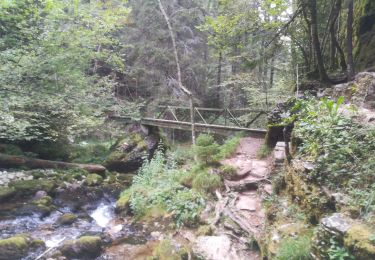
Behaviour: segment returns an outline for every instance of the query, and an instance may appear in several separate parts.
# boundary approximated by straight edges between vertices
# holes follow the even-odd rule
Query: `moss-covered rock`
[[[66,241],[60,248],[61,253],[65,256],[69,258],[80,259],[94,259],[100,255],[102,251],[102,241],[100,237],[96,236],[84,236],[74,240]]]
[[[95,186],[100,185],[103,181],[103,177],[97,174],[89,174],[86,178],[86,184],[89,186]]]
[[[124,215],[128,214],[128,213],[130,209],[130,201],[131,197],[130,193],[124,192],[120,195],[120,197],[116,203],[115,212],[118,214],[122,214]]]
[[[357,40],[355,52],[356,58],[356,66],[358,71],[370,68],[375,68],[375,2],[372,0],[357,0],[355,6],[355,15],[354,28],[356,32],[356,40]]]
[[[11,182],[9,183],[9,187],[10,187],[14,188],[18,196],[30,196],[34,195],[37,191],[45,191],[48,193],[52,192],[52,191],[56,186],[56,185],[52,180],[44,179],[40,179],[38,180],[23,180]]]
[[[12,187],[0,187],[0,202],[1,202],[9,198],[15,194],[16,192],[14,188]]]
[[[286,190],[288,194],[289,194],[293,201],[297,202],[304,211],[308,216],[311,222],[318,222],[321,217],[325,214],[331,212],[334,205],[331,199],[327,195],[324,191],[323,188],[317,185],[313,182],[308,179],[309,173],[314,166],[309,163],[298,160],[293,160],[292,164],[288,166],[285,176]]]
[[[199,227],[197,231],[197,235],[200,236],[209,236],[213,234],[213,230],[212,226],[208,225],[203,225]]]
[[[56,223],[58,225],[70,225],[74,223],[77,219],[77,216],[76,215],[71,213],[66,213],[68,214],[63,214],[63,215],[59,217]]]
[[[30,237],[22,235],[16,235],[18,236],[11,237],[7,239],[4,239],[0,240],[0,260],[8,260],[13,259],[11,260],[21,259],[27,256],[28,252],[29,252],[38,248],[44,247],[44,242],[40,240],[35,240]]]
[[[369,239],[373,234],[368,227],[362,224],[356,224],[351,226],[347,232],[344,238],[344,244],[349,250],[356,259],[360,260],[375,259],[375,244]]]
[[[49,196],[44,196],[41,198],[33,201],[32,204],[36,206],[36,211],[42,214],[42,215],[46,215],[50,213],[53,209],[52,201],[53,201],[51,197]]]
[[[179,247],[175,246],[171,240],[167,239],[159,242],[159,244],[154,248],[153,253],[153,258],[151,259],[170,260],[175,260],[188,259],[189,252],[187,248],[183,247]]]
[[[138,169],[142,164],[145,159],[151,158],[158,145],[160,137],[157,133],[145,133],[140,125],[134,125],[128,129],[129,135],[119,139],[111,148],[111,152],[105,161],[104,165],[107,169],[111,171],[115,171],[123,173],[127,173],[132,172]]]

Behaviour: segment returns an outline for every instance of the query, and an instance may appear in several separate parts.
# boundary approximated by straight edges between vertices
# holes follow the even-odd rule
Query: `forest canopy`
[[[172,43],[167,25],[156,0],[128,1],[113,0],[101,1],[7,0],[0,3],[0,59],[1,139],[14,141],[55,140],[81,136],[91,128],[100,124],[108,113],[137,114],[147,103],[147,109],[142,109],[143,113],[152,113],[158,105],[171,103],[186,104],[186,98],[179,87]],[[208,0],[190,0],[186,1],[162,1],[172,26],[181,67],[181,84],[193,93],[194,101],[197,105],[204,104],[208,107],[228,107],[233,108],[256,107],[265,108],[289,95],[304,78],[316,79],[323,83],[342,82],[353,76],[355,69],[371,68],[374,63],[370,55],[373,38],[372,20],[374,7],[371,0],[362,0],[352,6],[353,1],[259,0],[246,1]]]

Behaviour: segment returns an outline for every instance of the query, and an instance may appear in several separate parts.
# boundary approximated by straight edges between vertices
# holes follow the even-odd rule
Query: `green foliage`
[[[340,246],[338,242],[333,238],[331,238],[330,241],[330,247],[328,250],[328,255],[330,260],[354,260],[354,257],[342,246]]]
[[[11,155],[24,155],[20,147],[12,144],[0,144],[0,153],[3,153]]]
[[[70,155],[70,159],[74,162],[79,163],[95,163],[102,164],[105,160],[109,153],[110,147],[111,147],[111,143],[102,141],[88,140],[90,141],[83,141],[78,144],[75,144],[72,148]]]
[[[213,193],[216,189],[220,189],[222,187],[223,183],[221,178],[218,174],[212,173],[207,172],[207,170],[201,170],[195,177],[192,182],[192,187],[197,190],[201,192]]]
[[[217,162],[217,158],[214,157],[219,153],[219,145],[217,144],[212,136],[208,134],[200,134],[196,141],[196,146],[195,144],[194,150],[196,154],[198,159],[201,163],[205,165],[209,165]]]
[[[171,213],[178,227],[184,224],[189,225],[194,224],[204,204],[203,197],[197,191],[191,190],[181,185],[177,180],[177,176],[181,175],[182,173],[171,167],[166,161],[161,151],[157,151],[154,157],[151,161],[144,163],[138,174],[133,179],[133,185],[122,193],[121,197],[130,195],[130,206],[132,211],[138,218],[146,215],[157,207],[160,211]]]
[[[99,73],[98,64],[112,71],[120,71],[124,69],[124,65],[119,55],[119,43],[113,36],[124,23],[128,10],[122,3],[95,1],[76,1],[72,2],[51,0],[47,1],[36,1],[20,0],[0,8],[0,70],[0,139],[15,141],[53,141],[65,139],[69,136],[83,134],[89,128],[101,123],[103,112],[115,103],[111,95],[115,82],[113,78]]]
[[[307,234],[309,235],[301,235],[295,238],[286,238],[282,240],[277,254],[276,259],[281,260],[307,260],[314,259],[310,256],[311,246],[311,235]]]
[[[305,159],[313,162],[316,166],[314,170],[306,177],[321,184],[326,185],[333,190],[345,191],[350,194],[353,205],[361,205],[363,212],[368,212],[374,209],[374,187],[372,186],[375,181],[373,170],[375,166],[374,158],[375,154],[375,130],[362,126],[341,114],[339,108],[344,99],[340,98],[337,103],[324,99],[319,102],[314,100],[306,101],[301,101],[297,104],[300,110],[294,132],[296,137],[303,141],[298,149],[299,155]]]

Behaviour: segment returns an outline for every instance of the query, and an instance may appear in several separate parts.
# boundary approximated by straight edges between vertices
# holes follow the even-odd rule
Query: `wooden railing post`
[[[195,110],[192,96],[190,95],[189,99],[190,105],[190,110],[191,124],[192,140],[192,144],[194,145],[196,144],[195,127]]]

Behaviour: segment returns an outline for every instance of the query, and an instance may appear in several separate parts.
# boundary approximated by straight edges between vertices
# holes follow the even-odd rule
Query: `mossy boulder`
[[[130,193],[123,192],[120,196],[116,203],[115,211],[117,214],[121,214],[126,215],[130,210],[130,201],[131,197]]]
[[[16,192],[15,188],[11,187],[0,187],[0,202],[1,202],[8,199],[9,198],[13,196]]]
[[[360,260],[375,259],[375,244],[369,239],[373,234],[368,227],[362,224],[355,224],[349,228],[344,238],[344,243],[345,247],[349,249],[349,250],[356,259]]]
[[[60,226],[61,225],[70,225],[74,223],[77,219],[77,216],[74,214],[70,213],[66,213],[59,217],[56,223],[56,224]]]
[[[100,255],[102,251],[102,241],[100,237],[98,236],[84,236],[74,240],[66,241],[60,248],[61,253],[68,258],[79,259],[94,259]]]
[[[103,177],[97,174],[89,174],[86,178],[86,184],[89,186],[95,186],[100,185],[103,181]]]
[[[32,204],[36,206],[36,207],[35,211],[41,213],[42,215],[46,215],[50,213],[54,208],[52,202],[53,201],[51,197],[49,196],[45,196],[41,198],[33,201]]]
[[[30,251],[34,251],[38,249],[39,248],[44,248],[44,242],[40,240],[37,240],[27,236],[22,235],[19,235],[5,239],[0,240],[0,260],[10,260],[10,259],[14,260],[21,259],[27,256]]]
[[[148,131],[143,131],[144,129],[139,125],[134,125],[128,129],[129,134],[121,138],[111,147],[111,151],[109,155],[104,162],[104,166],[110,171],[116,171],[122,173],[127,173],[136,171],[142,164],[144,160],[152,157],[154,152],[158,146],[160,137],[157,133],[152,133]]]
[[[10,187],[14,188],[18,196],[27,197],[25,196],[30,196],[34,195],[37,191],[44,191],[48,193],[51,193],[56,186],[56,185],[52,180],[44,179],[40,179],[36,180],[22,180],[11,182],[9,183],[9,187]]]

